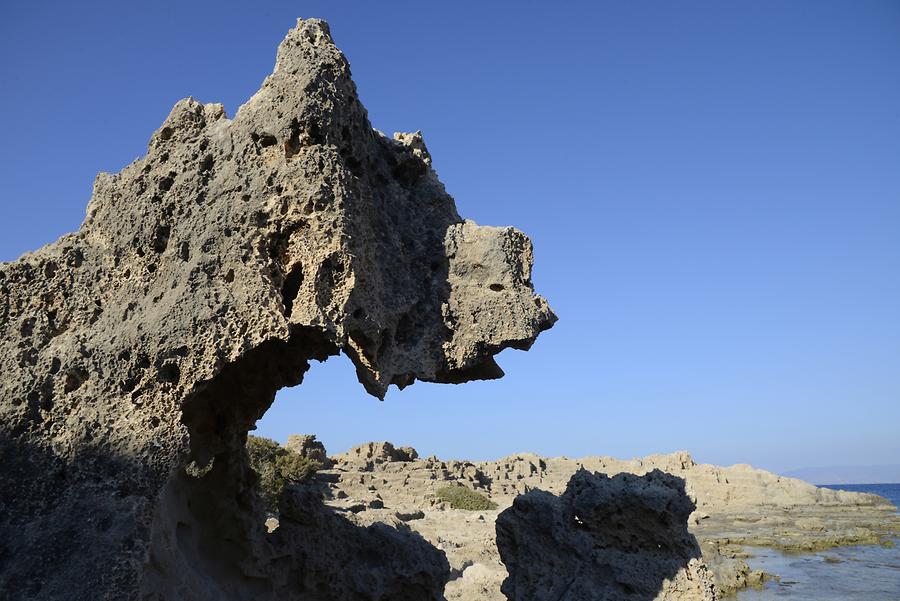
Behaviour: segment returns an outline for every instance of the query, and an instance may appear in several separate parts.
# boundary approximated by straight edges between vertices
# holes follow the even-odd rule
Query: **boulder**
[[[314,434],[305,435],[291,434],[288,438],[285,448],[307,458],[317,462],[324,467],[330,467],[330,462],[327,456],[326,448],[322,442],[317,440]]]
[[[621,474],[611,477],[581,469],[572,476],[564,493],[560,497],[538,490],[518,496],[511,507],[501,513],[496,522],[497,544],[500,556],[509,574],[500,589],[510,601],[539,601],[563,599],[570,601],[650,601],[656,599],[677,599],[681,601],[710,601],[716,599],[712,578],[702,561],[699,545],[687,529],[687,519],[695,507],[685,492],[683,480],[657,469],[645,475]]]

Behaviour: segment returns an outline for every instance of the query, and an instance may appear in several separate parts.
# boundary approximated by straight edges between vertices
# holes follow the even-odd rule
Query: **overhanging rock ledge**
[[[332,567],[304,543],[313,525],[332,523],[312,507],[304,524],[304,498],[287,499],[299,535],[267,535],[243,447],[247,432],[270,405],[278,388],[299,384],[310,362],[345,351],[367,390],[380,399],[391,383],[401,388],[415,381],[457,382],[503,375],[492,357],[506,347],[525,349],[556,320],[544,298],[533,294],[531,242],[516,229],[483,227],[462,219],[431,167],[431,158],[419,133],[387,137],[372,129],[351,78],[349,66],[321,20],[300,20],[279,47],[275,69],[255,95],[229,120],[221,105],[181,100],[150,140],[147,155],[114,174],[98,175],[82,229],[0,268],[0,587],[10,599],[431,599],[440,593],[444,556],[409,533],[336,528],[335,549],[346,548],[349,564]],[[373,548],[389,549],[394,557],[383,565],[365,563]],[[191,461],[205,470],[184,470]]]

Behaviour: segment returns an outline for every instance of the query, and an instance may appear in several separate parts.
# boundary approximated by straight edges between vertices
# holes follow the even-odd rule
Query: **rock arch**
[[[220,105],[182,99],[150,139],[147,155],[114,174],[98,174],[81,230],[0,267],[0,570],[0,586],[11,599],[277,599],[338,598],[349,593],[313,576],[319,565],[298,540],[267,538],[254,514],[259,508],[243,449],[246,432],[268,407],[280,387],[299,384],[310,363],[344,351],[351,359],[366,390],[380,399],[392,383],[401,388],[418,380],[454,383],[503,375],[492,357],[506,347],[525,349],[556,320],[544,299],[534,295],[530,278],[531,242],[516,229],[483,227],[461,219],[435,173],[421,134],[396,134],[392,140],[372,129],[351,78],[349,66],[321,20],[300,20],[279,46],[275,70],[231,120]],[[399,559],[370,594],[401,598],[430,598],[434,582]],[[317,513],[297,498],[290,501],[297,525]],[[189,462],[211,467],[199,482],[183,470]],[[384,533],[370,533],[385,545],[403,545]],[[353,551],[360,558],[372,551],[363,540]],[[320,516],[310,521],[341,529]]]

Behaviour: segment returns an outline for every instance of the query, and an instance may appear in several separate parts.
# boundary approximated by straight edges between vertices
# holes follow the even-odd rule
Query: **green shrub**
[[[288,451],[285,455],[279,455],[276,459],[276,469],[287,482],[292,483],[301,483],[310,479],[322,465],[318,462],[310,459],[292,451]]]
[[[288,484],[302,483],[310,479],[322,465],[319,463],[281,446],[275,441],[267,438],[248,435],[246,446],[250,465],[259,476],[259,480],[257,484],[259,494],[268,510],[272,512],[277,512],[278,502],[284,487]]]
[[[488,510],[497,508],[497,504],[486,497],[475,491],[464,486],[456,485],[452,485],[441,488],[436,492],[436,499],[449,503],[450,507],[454,509],[471,510]]]
[[[274,440],[268,438],[248,435],[246,445],[251,465],[256,469],[256,466],[270,463],[274,463],[282,447]]]

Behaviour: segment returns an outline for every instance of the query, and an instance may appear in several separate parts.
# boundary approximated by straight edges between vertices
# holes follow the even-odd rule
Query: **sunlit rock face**
[[[279,47],[275,68],[257,93],[229,120],[221,105],[181,100],[150,140],[147,155],[114,174],[98,175],[82,229],[0,268],[0,587],[10,599],[438,599],[447,574],[444,556],[409,532],[381,533],[337,526],[318,512],[305,524],[302,503],[289,514],[306,536],[267,535],[243,448],[247,431],[267,409],[279,388],[299,384],[310,363],[344,351],[355,364],[360,381],[371,394],[382,398],[390,384],[404,387],[417,380],[457,382],[503,375],[492,357],[506,347],[525,349],[556,320],[544,299],[534,294],[530,278],[531,242],[516,229],[483,227],[463,220],[437,177],[420,134],[399,134],[389,139],[372,128],[351,79],[349,67],[322,20],[299,21]],[[334,558],[344,547],[365,558],[385,540],[391,561],[326,562],[312,558],[310,527],[335,530]]]

